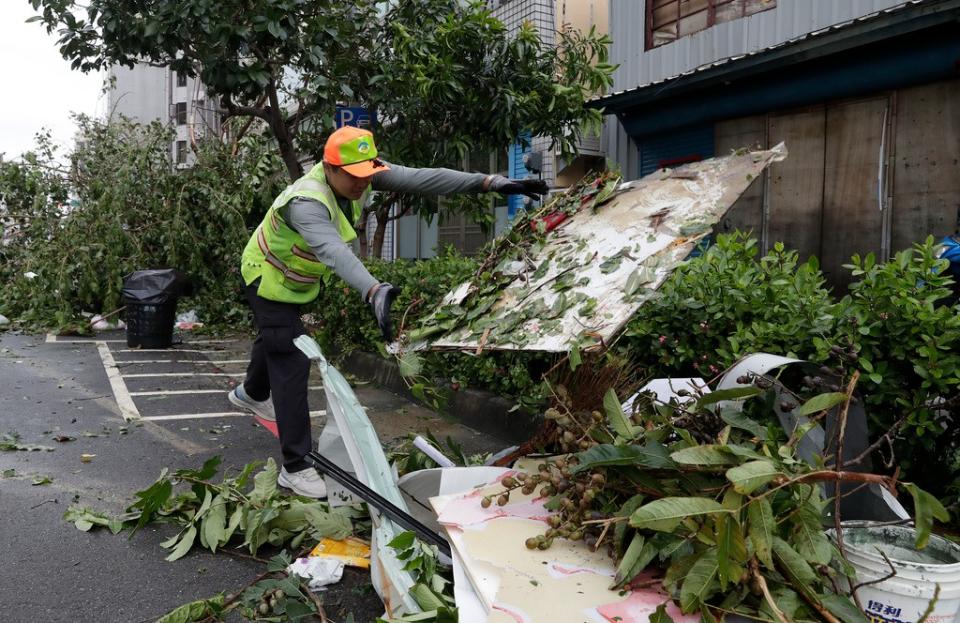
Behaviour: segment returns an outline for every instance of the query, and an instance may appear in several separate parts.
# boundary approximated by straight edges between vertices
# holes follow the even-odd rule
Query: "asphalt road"
[[[0,334],[0,433],[18,433],[21,443],[53,447],[52,451],[0,451],[0,622],[126,622],[151,621],[180,604],[240,588],[265,570],[259,561],[197,549],[173,564],[163,560],[167,552],[157,545],[173,533],[170,526],[149,526],[130,538],[105,531],[81,532],[61,518],[71,503],[117,513],[130,503],[134,492],[150,485],[163,468],[197,467],[214,454],[224,457],[221,469],[240,467],[251,460],[280,459],[278,442],[248,416],[236,413],[225,394],[242,376],[250,341],[244,338],[216,341],[187,337],[185,343],[161,352],[128,349],[121,333],[89,339]],[[502,444],[375,387],[361,384],[355,390],[384,442],[414,432],[429,430],[440,437],[450,435],[470,451],[498,451]],[[383,611],[365,573],[348,570],[343,581],[322,595],[328,615],[337,622],[352,612],[357,621],[369,621]],[[323,409],[322,389],[312,389],[310,409]],[[315,437],[322,426],[322,415],[313,421]],[[74,441],[56,442],[56,436],[75,437]],[[88,462],[81,462],[81,454],[96,455]],[[107,376],[115,363],[113,383]]]

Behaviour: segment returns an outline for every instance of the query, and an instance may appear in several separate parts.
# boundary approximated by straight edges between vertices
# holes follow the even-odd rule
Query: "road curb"
[[[508,444],[518,444],[531,439],[542,419],[540,415],[523,409],[514,409],[517,403],[487,391],[468,388],[447,392],[447,404],[444,414],[475,430],[492,436]],[[395,362],[373,354],[361,351],[354,351],[338,358],[338,368],[355,376],[373,382],[386,389],[422,404],[408,389]]]

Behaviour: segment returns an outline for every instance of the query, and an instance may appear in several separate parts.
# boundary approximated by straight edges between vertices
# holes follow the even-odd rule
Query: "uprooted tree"
[[[458,164],[468,152],[504,147],[525,132],[550,137],[565,153],[573,150],[582,131],[599,127],[599,112],[582,107],[586,97],[610,85],[612,68],[606,62],[607,37],[561,29],[554,46],[527,24],[514,36],[478,1],[464,3],[457,0],[358,0],[348,3],[331,0],[188,0],[144,3],[125,0],[29,0],[39,14],[31,19],[60,34],[60,52],[77,70],[88,71],[143,62],[199,77],[211,97],[219,101],[224,119],[261,120],[272,134],[291,180],[303,174],[302,162],[318,155],[322,139],[334,125],[337,103],[358,103],[376,111],[382,123],[379,133],[384,153],[410,166]],[[370,209],[381,226],[398,211],[392,209],[400,197],[389,196]],[[428,215],[437,209],[435,202],[409,204]],[[457,204],[479,215],[481,202]]]

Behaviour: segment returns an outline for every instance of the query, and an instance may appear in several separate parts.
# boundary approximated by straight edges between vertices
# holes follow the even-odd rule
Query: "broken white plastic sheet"
[[[524,350],[564,352],[586,335],[606,345],[705,236],[768,165],[786,158],[786,149],[782,143],[771,150],[739,153],[688,164],[669,171],[658,171],[622,186],[611,200],[594,210],[581,210],[551,233],[543,247],[530,258],[530,271],[517,277],[500,295],[499,299],[482,317],[498,321],[486,336],[483,348],[490,350]],[[476,350],[484,339],[463,323],[432,342],[410,345],[413,351],[426,348]],[[514,327],[516,315],[524,309],[542,306],[557,311],[553,320],[531,318],[502,336],[497,327]],[[445,296],[440,306],[460,304],[472,289],[469,281]],[[521,346],[510,341],[512,332],[522,332],[525,341]],[[562,278],[568,280],[573,272],[573,282],[555,290],[553,286]],[[393,343],[391,350],[396,353],[398,345]],[[564,306],[565,301],[578,301]]]
[[[357,478],[370,488],[405,512],[407,507],[397,486],[376,432],[346,379],[327,361],[315,340],[304,334],[294,340],[294,344],[316,364],[320,370],[327,401],[327,413],[333,417]],[[371,547],[371,580],[385,606],[389,618],[422,611],[409,592],[416,583],[411,573],[403,569],[404,563],[396,558],[396,552],[387,545],[404,530],[371,506],[369,510],[374,525]]]

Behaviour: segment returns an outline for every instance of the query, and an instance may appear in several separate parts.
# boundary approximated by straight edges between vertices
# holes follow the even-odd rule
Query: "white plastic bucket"
[[[843,527],[843,544],[849,561],[856,571],[857,583],[872,582],[889,575],[890,566],[879,552],[883,551],[894,567],[897,575],[881,582],[861,587],[857,592],[860,603],[871,623],[916,623],[927,609],[938,584],[941,590],[933,610],[926,621],[930,623],[960,623],[960,546],[933,534],[927,546],[919,551],[914,546],[916,534],[914,529],[903,526],[874,526],[858,524]]]

